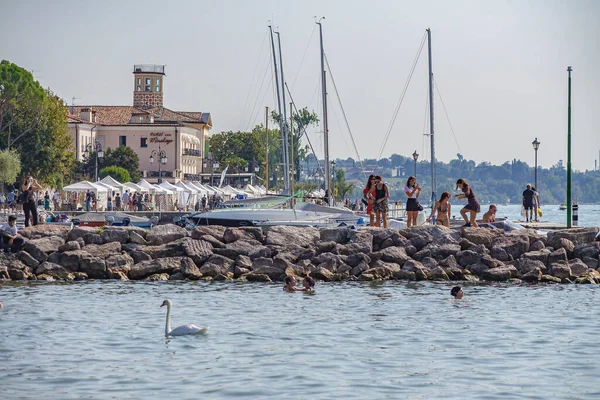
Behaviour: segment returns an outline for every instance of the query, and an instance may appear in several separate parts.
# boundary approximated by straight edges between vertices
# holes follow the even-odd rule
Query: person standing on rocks
[[[449,192],[443,192],[441,196],[439,201],[436,201],[435,205],[430,215],[427,219],[429,222],[437,212],[436,222],[435,220],[436,225],[441,225],[449,227],[449,222],[451,214],[451,205],[449,201],[450,196],[451,196]]]
[[[38,225],[38,218],[36,192],[35,194],[34,190],[39,191],[43,189],[39,184],[33,177],[29,176],[26,181],[22,186],[22,190],[23,209],[25,217],[25,227],[30,226],[30,215],[33,220],[33,226]]]
[[[371,174],[368,179],[365,189],[363,191],[363,202],[366,202],[366,213],[369,217],[370,221],[369,226],[374,226],[374,217],[372,208],[373,204],[373,198],[370,193],[371,188],[374,182],[375,176],[374,174]]]
[[[389,190],[388,186],[382,182],[381,176],[377,175],[374,179],[374,183],[369,193],[374,197],[373,208],[374,213],[375,211],[376,225],[377,227],[381,227],[381,221],[383,218],[383,227],[387,228],[388,225],[387,216],[389,210],[388,201],[389,196],[390,198]]]
[[[525,210],[526,222],[533,221],[533,214],[534,200],[533,200],[535,193],[532,189],[532,185],[528,184],[527,183],[526,188],[522,194],[522,203]],[[537,212],[537,210],[534,211]]]
[[[419,208],[418,197],[421,191],[420,185],[416,181],[416,177],[410,176],[408,179],[404,188],[404,191],[407,197],[406,209],[408,218],[407,219],[407,228],[409,228],[416,225],[417,219],[418,214],[420,210]]]
[[[480,210],[480,205],[471,187],[466,180],[461,178],[457,180],[456,185],[456,190],[460,189],[463,193],[455,195],[458,199],[467,199],[468,203],[461,209],[460,213],[465,221],[465,227],[479,227],[476,221],[476,217]],[[470,214],[468,219],[466,213]]]

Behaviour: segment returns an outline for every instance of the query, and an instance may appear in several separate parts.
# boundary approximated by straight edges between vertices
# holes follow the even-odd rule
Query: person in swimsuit
[[[462,299],[464,294],[462,289],[460,286],[456,286],[452,288],[450,294],[457,300],[458,300]]]
[[[370,226],[374,226],[374,217],[372,208],[373,202],[373,198],[370,194],[370,191],[372,186],[374,182],[375,175],[371,174],[368,179],[368,181],[364,190],[363,191],[363,198],[367,203],[366,214],[369,215],[370,221],[369,227]]]
[[[314,279],[308,275],[303,279],[302,283],[303,287],[301,290],[306,292],[310,292],[314,291],[315,283]]]
[[[369,193],[374,197],[373,208],[374,213],[375,211],[376,225],[377,227],[381,227],[381,219],[383,219],[383,227],[387,228],[388,225],[387,216],[389,210],[388,201],[389,196],[390,198],[389,189],[386,184],[383,183],[381,176],[377,175],[374,179],[374,184],[371,189]]]
[[[482,219],[482,223],[494,223],[496,214],[497,208],[495,204],[493,204],[489,206],[489,210],[483,215]]]
[[[406,209],[408,218],[407,219],[407,228],[409,228],[416,225],[419,210],[418,197],[421,191],[420,185],[419,187],[414,176],[410,176],[408,179],[404,188],[404,191],[407,197]]]
[[[449,227],[449,222],[451,214],[451,205],[449,201],[450,196],[451,196],[449,192],[443,192],[441,196],[439,201],[436,201],[435,205],[430,215],[427,219],[427,221],[431,221],[432,217],[437,213],[436,221],[436,225],[441,225]]]
[[[456,185],[456,190],[460,189],[463,193],[455,195],[458,199],[467,199],[468,203],[461,209],[460,213],[465,221],[465,227],[478,227],[476,220],[477,213],[481,212],[480,211],[480,205],[471,187],[466,180],[461,178],[457,180]],[[470,213],[470,218],[467,218],[467,213]]]
[[[283,290],[287,292],[295,292],[299,290],[299,289],[295,287],[296,283],[296,280],[294,276],[286,276],[284,280],[284,285]]]

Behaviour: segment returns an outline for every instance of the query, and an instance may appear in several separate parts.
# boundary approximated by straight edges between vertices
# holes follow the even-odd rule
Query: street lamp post
[[[567,228],[572,228],[572,209],[571,186],[572,182],[571,159],[571,77],[572,67],[569,65],[567,69],[568,73],[568,139],[567,162]]]
[[[413,154],[412,154],[414,162],[414,174],[416,180],[417,172],[417,162],[419,155],[416,150],[415,150]]]
[[[330,205],[335,205],[335,193],[336,177],[336,173],[335,171],[336,161],[334,160],[331,161],[332,173],[332,184],[330,201]]]
[[[535,165],[534,184],[537,191],[538,188],[538,184],[537,177],[538,171],[537,152],[539,148],[540,142],[539,142],[536,137],[532,144],[535,151]]]
[[[98,180],[98,158],[103,158],[104,155],[103,152],[102,144],[97,140],[92,144],[92,143],[87,144],[85,152],[87,158],[88,157],[90,156],[92,151],[96,152],[95,153],[95,182],[99,181]]]
[[[162,174],[161,165],[165,165],[168,161],[167,156],[165,151],[161,149],[160,144],[159,147],[158,152],[157,150],[153,150],[150,155],[149,160],[151,164],[153,164],[155,155],[159,157],[159,161],[158,165],[159,169],[159,175],[158,184],[162,183]]]

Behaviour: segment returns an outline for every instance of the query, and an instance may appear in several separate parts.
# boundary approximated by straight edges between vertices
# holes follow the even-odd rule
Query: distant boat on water
[[[562,204],[559,206],[559,210],[566,210],[567,208],[566,204]]]

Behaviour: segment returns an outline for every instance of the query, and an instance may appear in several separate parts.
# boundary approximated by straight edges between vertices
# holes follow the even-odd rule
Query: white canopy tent
[[[260,189],[249,184],[247,184],[242,190],[245,192],[250,194],[255,197],[259,197],[263,194]]]
[[[146,188],[145,188],[132,182],[127,182],[122,185],[127,189],[132,190],[133,190],[137,192],[144,193],[148,193],[150,189]]]
[[[184,190],[183,188],[173,185],[166,181],[161,182],[158,186],[176,193],[177,203],[177,207],[181,207],[187,204],[187,201],[190,195],[190,194],[189,190]]]
[[[116,187],[113,186],[101,181],[96,181],[98,182],[94,182],[94,184],[105,188],[109,191],[109,195],[111,195],[112,197],[113,192],[118,192],[120,193],[121,192],[120,188]]]
[[[100,210],[106,208],[109,189],[101,185],[95,184],[91,182],[87,181],[82,181],[77,183],[76,183],[63,187],[62,191],[81,193],[86,193],[89,191],[95,194],[96,200],[96,208]]]
[[[194,206],[198,200],[198,189],[193,186],[180,181],[175,184],[175,186],[184,189],[188,194],[189,192],[189,196],[186,203],[189,206]]]
[[[198,190],[199,197],[201,197],[204,195],[208,196],[209,194],[209,189],[205,187],[197,182],[188,182],[187,184],[188,186],[192,186]]]
[[[120,192],[122,192],[126,189],[125,185],[119,182],[113,178],[109,175],[99,181],[109,185],[113,187],[118,188]]]

